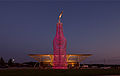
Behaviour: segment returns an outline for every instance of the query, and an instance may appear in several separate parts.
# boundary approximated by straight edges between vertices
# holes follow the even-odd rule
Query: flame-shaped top
[[[60,24],[60,19],[62,16],[63,12],[62,10],[59,16],[59,22]]]

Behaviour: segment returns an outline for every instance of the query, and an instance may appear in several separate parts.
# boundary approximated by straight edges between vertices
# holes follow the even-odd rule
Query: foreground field
[[[7,70],[0,70],[0,76],[91,76],[106,75],[120,75],[120,70],[110,69],[106,70],[100,69],[93,70],[89,69],[79,70],[72,69],[68,70],[54,70],[50,69],[52,70],[47,70],[33,69],[10,69],[12,70],[9,69]]]

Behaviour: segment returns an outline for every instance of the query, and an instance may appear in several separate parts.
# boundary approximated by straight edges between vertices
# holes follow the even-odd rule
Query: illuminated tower
[[[60,19],[63,13],[63,11],[62,11],[59,16],[59,22],[55,25],[57,26],[56,29],[56,34],[53,41],[54,57],[53,62],[53,69],[67,69],[67,62],[66,59],[67,61],[66,56],[66,49],[67,41],[65,37],[64,38],[63,29],[63,23],[60,22]]]

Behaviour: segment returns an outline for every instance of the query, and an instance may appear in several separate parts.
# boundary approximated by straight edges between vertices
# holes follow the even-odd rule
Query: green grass
[[[78,70],[73,69],[65,70],[53,70],[51,69],[47,70],[33,69],[14,69],[10,70],[11,69],[7,70],[0,70],[0,76],[90,76],[105,75],[120,75],[120,70],[110,69],[106,70],[100,69],[90,70],[92,69],[84,69],[82,70],[78,69],[80,70],[76,69]]]

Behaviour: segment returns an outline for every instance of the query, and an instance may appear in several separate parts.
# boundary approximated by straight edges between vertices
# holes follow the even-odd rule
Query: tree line
[[[1,57],[0,60],[0,66],[4,66],[8,65],[9,66],[13,65],[13,63],[14,63],[12,59],[10,58],[7,63],[4,61],[3,57]]]

